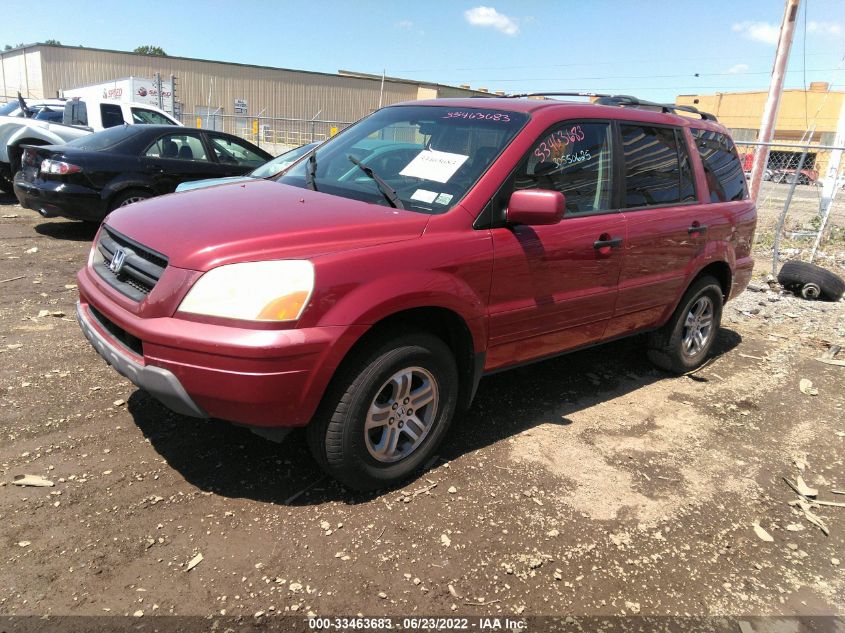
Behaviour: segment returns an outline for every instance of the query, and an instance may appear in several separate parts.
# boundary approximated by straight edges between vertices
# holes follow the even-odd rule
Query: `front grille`
[[[123,345],[125,348],[139,356],[143,356],[143,348],[141,340],[127,332],[111,321],[89,303],[89,309],[92,315],[98,324],[111,334],[113,338]]]
[[[98,275],[111,286],[134,301],[140,301],[148,295],[155,286],[167,266],[167,258],[104,225],[96,248],[102,258],[96,258],[93,266]],[[113,270],[112,263],[119,250],[124,254],[123,261],[117,271]]]

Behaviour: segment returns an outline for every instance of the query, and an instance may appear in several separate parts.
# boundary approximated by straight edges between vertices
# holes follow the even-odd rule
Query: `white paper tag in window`
[[[468,159],[467,155],[424,149],[399,173],[404,176],[421,178],[442,183],[446,183],[464,163]]]
[[[434,201],[438,194],[434,192],[422,189],[418,189],[412,194],[411,199],[420,201],[431,204]]]

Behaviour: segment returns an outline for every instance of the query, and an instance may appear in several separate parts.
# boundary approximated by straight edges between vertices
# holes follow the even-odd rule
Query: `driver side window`
[[[612,129],[610,124],[605,122],[587,122],[567,121],[547,130],[535,143],[516,171],[513,189],[543,189],[560,191],[566,197],[566,215],[574,215],[612,209]]]

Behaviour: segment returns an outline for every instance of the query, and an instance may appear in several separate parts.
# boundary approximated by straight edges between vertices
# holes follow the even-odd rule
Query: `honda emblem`
[[[118,274],[122,268],[126,257],[126,253],[123,249],[118,247],[115,252],[113,257],[108,267],[113,273]]]

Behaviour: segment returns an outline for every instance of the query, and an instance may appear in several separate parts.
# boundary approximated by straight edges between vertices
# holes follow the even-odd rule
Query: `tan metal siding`
[[[58,47],[42,46],[43,91],[50,96],[63,89],[93,84],[130,76],[151,78],[158,71],[166,81],[172,73],[177,77],[176,99],[182,103],[184,113],[193,112],[196,106],[208,107],[210,92],[212,109],[222,107],[221,113],[232,114],[235,98],[247,100],[251,117],[265,109],[263,116],[312,118],[321,110],[318,118],[323,120],[354,121],[378,108],[380,80],[308,72],[234,65],[225,63],[162,57],[142,56],[125,53]],[[385,81],[382,105],[417,99],[417,84]]]

